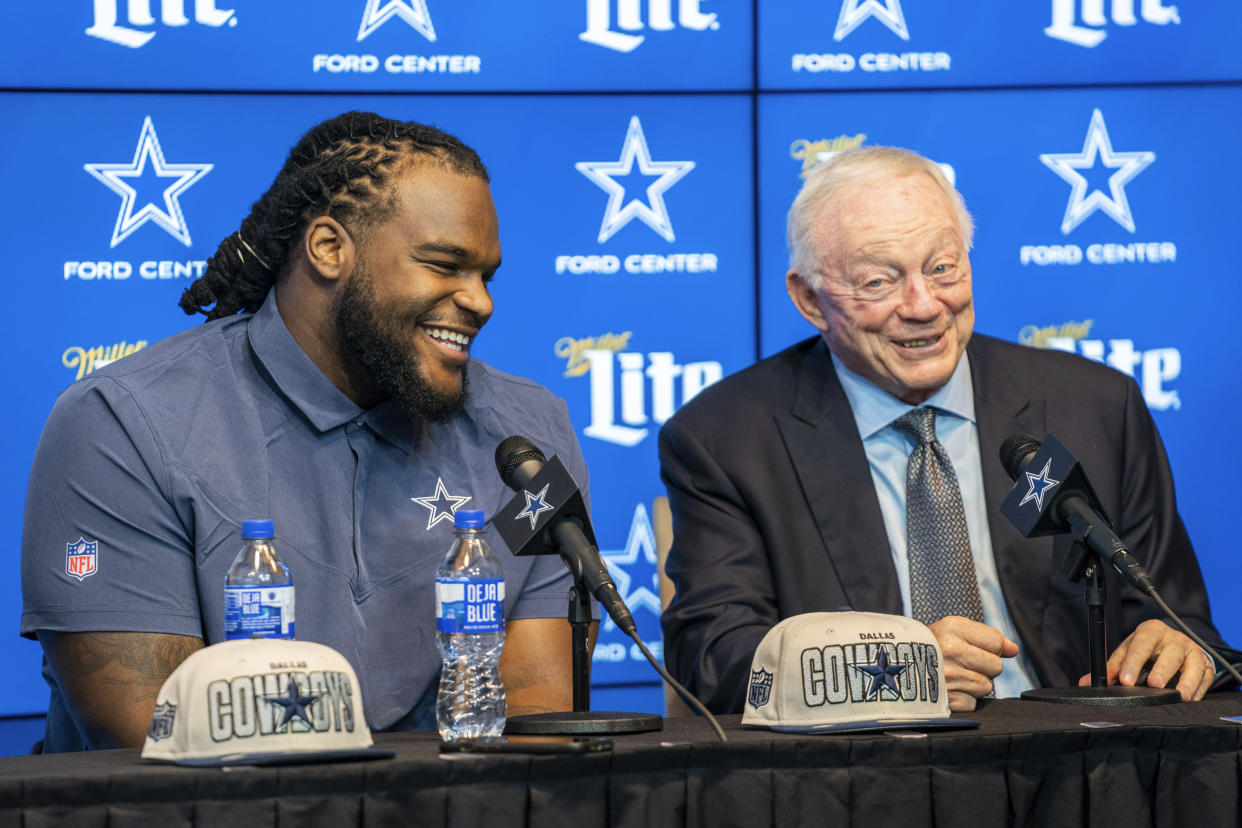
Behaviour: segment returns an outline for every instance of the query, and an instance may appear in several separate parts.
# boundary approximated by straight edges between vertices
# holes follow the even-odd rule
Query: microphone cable
[[[707,719],[721,742],[728,742],[727,737],[722,728],[712,713],[692,694],[688,690],[669,674],[665,667],[656,659],[635,631],[630,632],[630,636],[638,646],[649,662],[659,674],[677,693],[688,705]]]

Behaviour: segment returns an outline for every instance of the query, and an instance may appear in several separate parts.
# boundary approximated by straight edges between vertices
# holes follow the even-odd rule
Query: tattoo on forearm
[[[186,636],[121,633],[80,633],[66,636],[61,642],[61,664],[79,678],[90,676],[106,685],[129,688],[136,693],[135,700],[153,698],[168,675],[192,653],[204,646],[201,640]]]

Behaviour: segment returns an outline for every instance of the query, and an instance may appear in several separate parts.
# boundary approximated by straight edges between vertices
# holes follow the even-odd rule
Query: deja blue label
[[[504,630],[504,617],[503,610],[505,586],[503,579],[468,581],[439,578],[436,583],[436,606],[437,632],[450,634],[461,633],[475,634],[500,632]]]
[[[225,639],[242,639],[260,636],[294,638],[295,619],[294,587],[290,585],[260,587],[254,586],[225,586]]]

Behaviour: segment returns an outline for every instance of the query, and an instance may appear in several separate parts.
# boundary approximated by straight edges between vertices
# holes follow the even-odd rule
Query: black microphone
[[[631,636],[636,635],[636,624],[618,591],[594,543],[581,493],[561,461],[556,457],[549,461],[532,441],[522,436],[510,436],[498,445],[495,456],[497,470],[506,485],[518,492],[518,496],[498,513],[492,523],[515,555],[558,553],[588,587],[621,630]]]
[[[1131,555],[1125,544],[1113,530],[1078,461],[1051,434],[1042,442],[1026,434],[1013,434],[1002,443],[999,453],[1002,464],[1015,485],[1002,504],[1002,512],[1024,536],[1031,537],[1071,531],[1076,537],[1109,562],[1126,580],[1145,594],[1150,595],[1155,591],[1152,581],[1144,569]]]

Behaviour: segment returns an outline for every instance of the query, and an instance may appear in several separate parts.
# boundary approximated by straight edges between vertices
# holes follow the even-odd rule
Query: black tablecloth
[[[616,737],[612,752],[581,756],[472,756],[441,758],[435,733],[378,734],[375,743],[396,752],[395,759],[263,768],[193,769],[145,763],[134,749],[0,759],[0,825],[44,826],[217,825],[253,826],[352,825],[505,826],[746,826],[838,825],[887,826],[1094,825],[1241,826],[1242,726],[1220,718],[1242,715],[1242,694],[1224,694],[1197,703],[1118,709],[1008,700],[991,701],[970,717],[982,722],[978,730],[888,734],[798,736],[740,728],[740,717],[722,717],[730,742],[721,744],[701,719],[666,719],[664,731]],[[1119,726],[1087,727],[1104,720]]]

